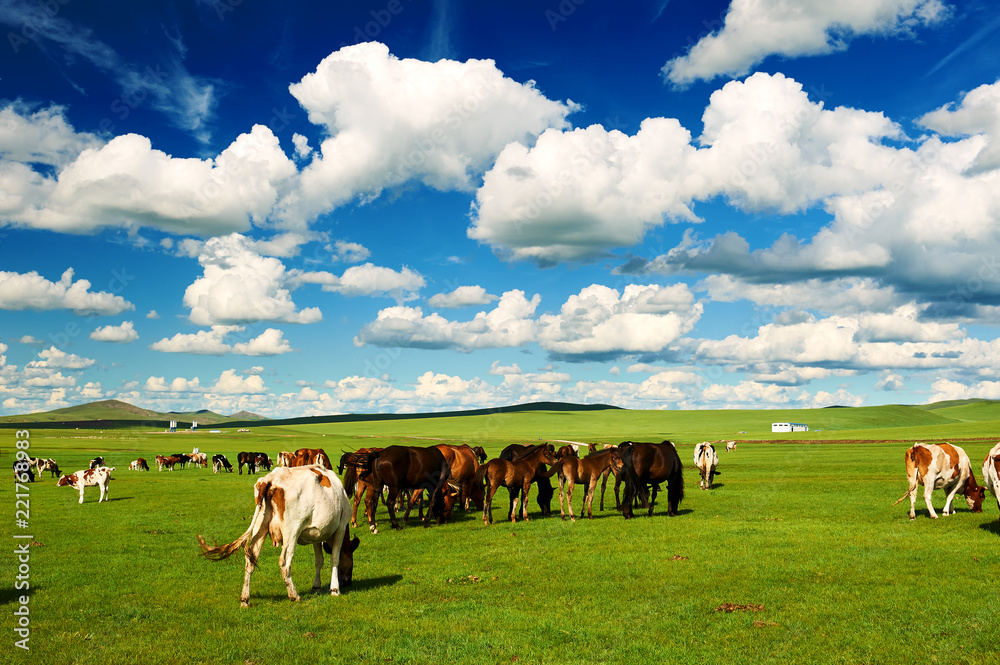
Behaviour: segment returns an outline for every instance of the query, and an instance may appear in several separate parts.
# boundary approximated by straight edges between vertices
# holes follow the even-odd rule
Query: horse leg
[[[382,483],[374,483],[368,489],[368,496],[366,502],[366,515],[368,519],[370,529],[372,534],[378,534],[377,525],[375,521],[376,512],[379,499],[382,495],[383,487]]]
[[[602,481],[601,486],[602,491],[600,503],[600,509],[603,513],[604,507],[604,498],[606,489],[607,481],[611,469],[610,467],[601,474]]]
[[[658,484],[654,482],[652,489],[652,495],[649,502],[649,510],[648,515],[652,516],[659,488]]]
[[[572,494],[574,486],[574,480],[572,476],[567,478],[567,499],[568,511],[570,516],[571,522],[575,522],[575,517],[573,513],[572,504]]]
[[[559,493],[560,511],[561,519],[564,520],[566,519],[566,515],[563,508],[565,479],[561,475],[558,480],[559,484]]]
[[[527,509],[529,496],[531,485],[531,479],[527,479],[522,488],[522,517],[525,522],[530,521]]]
[[[508,519],[512,519],[515,515],[515,508],[520,498],[521,489],[517,485],[512,485],[507,487],[509,495],[510,508],[508,514]]]
[[[386,501],[386,505],[389,513],[392,528],[397,530],[402,529],[397,518],[395,509],[396,507],[396,503],[399,498],[401,491],[397,486],[389,486],[389,495]]]
[[[590,480],[589,487],[589,492],[585,499],[585,506],[588,512],[588,518],[593,520],[592,509],[592,505],[597,483],[597,476],[595,476]],[[582,517],[582,510],[581,515]]]
[[[353,500],[353,507],[351,521],[350,523],[352,527],[357,528],[357,512],[365,491],[364,485],[358,482]]]
[[[486,496],[484,501],[483,518],[484,525],[488,525],[493,523],[492,504],[493,498],[499,486],[489,482],[487,488]]]

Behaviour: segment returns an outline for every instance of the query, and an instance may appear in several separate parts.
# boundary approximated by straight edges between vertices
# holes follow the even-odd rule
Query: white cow
[[[700,472],[701,478],[699,486],[703,489],[711,489],[714,476],[720,474],[717,470],[718,462],[718,457],[714,447],[710,442],[702,442],[695,446],[693,458],[695,464]]]
[[[60,477],[56,486],[71,486],[79,489],[79,502],[81,505],[84,501],[84,488],[88,486],[96,486],[100,488],[100,492],[99,503],[107,500],[108,490],[108,484],[111,479],[111,473],[116,469],[113,467],[100,466],[94,469],[81,470],[75,473]]]
[[[1000,508],[1000,443],[997,443],[990,451],[985,458],[982,466],[983,480],[983,485],[996,499]]]
[[[928,444],[916,443],[905,452],[906,475],[909,485],[906,493],[892,505],[898,504],[909,496],[911,504],[909,519],[914,520],[917,489],[918,484],[924,486],[924,500],[931,518],[937,519],[937,515],[932,505],[932,497],[934,489],[944,489],[947,496],[942,514],[946,516],[953,514],[952,502],[956,494],[962,492],[969,507],[972,512],[981,512],[982,501],[985,496],[985,489],[976,483],[968,456],[962,448],[949,444]]]
[[[245,577],[240,599],[242,607],[249,607],[249,583],[263,546],[265,537],[269,535],[275,546],[280,546],[279,566],[290,600],[298,601],[299,597],[291,577],[290,568],[296,544],[313,544],[316,568],[313,589],[320,589],[324,549],[331,553],[332,573],[330,587],[330,595],[340,595],[340,584],[351,585],[353,572],[353,553],[360,543],[358,538],[351,539],[349,533],[351,505],[340,479],[334,472],[318,465],[296,467],[278,467],[256,482],[254,492],[256,508],[249,527],[238,539],[226,545],[210,547],[197,535],[203,555],[212,560],[225,560],[241,548],[245,555]]]
[[[727,441],[726,444],[726,451],[735,451],[737,448],[737,442],[735,441]]]

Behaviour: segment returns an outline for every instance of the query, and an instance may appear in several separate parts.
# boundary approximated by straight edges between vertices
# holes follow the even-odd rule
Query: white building
[[[799,423],[780,422],[778,423],[772,423],[772,432],[805,432],[809,431],[808,425]]]

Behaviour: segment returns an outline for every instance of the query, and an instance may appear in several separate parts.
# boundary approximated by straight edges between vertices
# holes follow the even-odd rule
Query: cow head
[[[986,488],[975,483],[974,477],[970,477],[968,484],[967,482],[965,493],[965,500],[971,512],[976,513],[982,512],[982,504],[985,498],[986,492]]]
[[[350,538],[350,532],[348,528],[345,533],[340,553],[338,568],[338,577],[339,585],[343,588],[352,584],[353,577],[354,557],[353,553],[360,546],[360,541],[358,537]]]
[[[66,486],[74,484],[76,481],[76,474],[62,475],[57,482],[58,487]]]

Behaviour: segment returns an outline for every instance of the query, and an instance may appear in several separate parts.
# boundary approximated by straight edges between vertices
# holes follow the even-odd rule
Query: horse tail
[[[684,489],[683,466],[675,447],[671,446],[673,450],[674,463],[667,480],[668,484],[668,505],[671,515],[676,513],[680,503],[684,497]]]
[[[488,463],[479,465],[475,473],[474,482],[478,484],[482,483],[486,475],[488,468]]]
[[[343,483],[345,491],[348,497],[352,497],[354,494],[358,478],[357,469],[354,465],[348,465],[343,473]],[[345,469],[342,465],[340,468]]]

